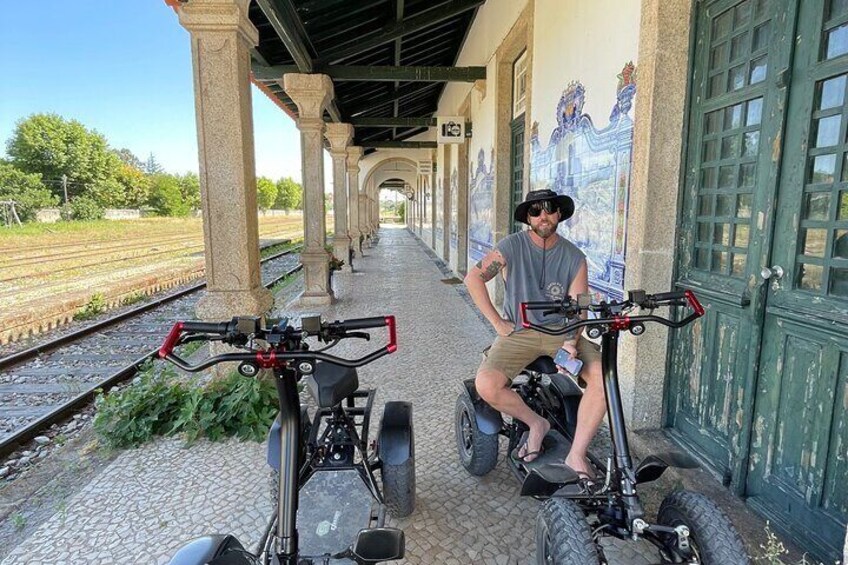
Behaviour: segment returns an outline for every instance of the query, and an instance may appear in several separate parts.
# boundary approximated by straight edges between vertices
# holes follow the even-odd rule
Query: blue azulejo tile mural
[[[485,255],[493,249],[494,242],[492,227],[494,225],[493,204],[494,168],[493,166],[494,154],[491,150],[487,166],[484,152],[481,148],[478,153],[476,165],[472,162],[469,167],[471,173],[469,182],[468,237],[468,256],[470,265],[482,260]]]
[[[589,269],[589,284],[591,289],[609,297],[622,298],[625,263],[626,220],[633,146],[633,122],[630,114],[636,90],[636,68],[630,61],[619,75],[615,101],[606,127],[598,130],[589,115],[582,113],[587,91],[579,81],[569,83],[557,106],[557,126],[551,134],[547,147],[542,148],[536,122],[531,133],[531,190],[548,189],[571,196],[575,201],[575,214],[571,219],[560,224],[558,232],[583,250],[587,257]]]

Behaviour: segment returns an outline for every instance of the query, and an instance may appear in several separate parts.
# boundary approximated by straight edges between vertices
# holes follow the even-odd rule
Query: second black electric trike
[[[658,479],[668,467],[694,468],[698,465],[690,456],[675,452],[649,455],[636,464],[630,453],[617,373],[618,347],[622,331],[641,336],[650,322],[680,329],[704,314],[704,310],[691,290],[650,295],[642,291],[630,291],[626,300],[594,302],[590,294],[548,302],[528,302],[521,305],[523,327],[551,335],[564,335],[584,327],[587,337],[601,340],[602,371],[611,443],[609,454],[601,459],[590,451],[587,455],[598,476],[590,481],[564,464],[574,436],[582,390],[576,377],[560,372],[550,357],[542,356],[529,365],[511,384],[528,406],[548,420],[552,428],[543,441],[543,453],[530,463],[510,455],[509,466],[521,483],[521,494],[545,501],[537,519],[535,536],[537,564],[584,565],[608,563],[600,540],[604,535],[626,540],[646,540],[656,547],[657,562],[714,565],[750,564],[740,537],[726,515],[707,497],[691,491],[676,491],[664,498],[655,521],[648,519],[636,487]],[[483,476],[497,465],[499,437],[507,438],[508,453],[514,454],[528,428],[521,420],[505,418],[480,398],[471,378],[457,400],[455,418],[457,448],[461,463],[472,475]],[[549,327],[531,322],[526,312],[539,309],[544,314],[561,314],[569,320],[564,326]],[[677,320],[653,314],[658,307],[687,307],[689,314]]]

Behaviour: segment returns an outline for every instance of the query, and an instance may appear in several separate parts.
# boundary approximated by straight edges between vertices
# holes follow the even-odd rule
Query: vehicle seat
[[[525,367],[524,371],[530,371],[543,374],[554,374],[558,372],[558,369],[551,356],[544,355],[539,357]]]
[[[317,361],[314,372],[307,381],[310,393],[320,408],[332,408],[359,389],[358,375],[355,369],[344,367],[327,362]]]

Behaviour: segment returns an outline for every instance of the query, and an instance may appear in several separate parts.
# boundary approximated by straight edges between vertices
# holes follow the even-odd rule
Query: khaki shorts
[[[542,333],[532,329],[521,329],[505,337],[498,336],[490,348],[486,349],[483,353],[484,359],[478,370],[494,370],[503,374],[511,381],[529,364],[537,358],[544,355],[554,357],[557,351],[564,343],[564,336],[554,336]],[[585,338],[581,337],[578,341],[578,358],[586,365],[595,362],[600,362],[601,358],[598,346]]]

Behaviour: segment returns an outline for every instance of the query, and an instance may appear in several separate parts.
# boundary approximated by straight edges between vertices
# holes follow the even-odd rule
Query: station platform
[[[387,525],[400,527],[406,532],[406,564],[525,564],[535,562],[534,528],[540,502],[519,496],[519,485],[505,464],[506,446],[502,440],[499,465],[484,478],[471,477],[457,459],[454,434],[454,406],[464,380],[474,376],[484,350],[496,335],[472,305],[463,286],[448,284],[452,275],[406,227],[382,227],[377,244],[354,262],[354,271],[334,273],[335,303],[321,312],[328,320],[393,314],[397,317],[399,351],[359,370],[361,386],[378,388],[371,428],[374,438],[385,401],[404,400],[413,402],[416,464],[417,502],[415,513],[402,520],[387,519]],[[199,441],[186,449],[179,438],[168,438],[122,453],[2,561],[3,565],[76,563],[99,564],[128,563],[165,564],[181,545],[199,535],[230,532],[251,548],[260,538],[271,512],[268,475],[263,444],[232,441],[217,443]],[[647,562],[633,543],[618,550],[611,548],[606,555],[619,563],[637,564]],[[341,343],[334,351],[341,355],[356,355],[382,343],[383,333],[375,332],[371,342]],[[281,315],[299,316],[307,312],[286,306]]]

